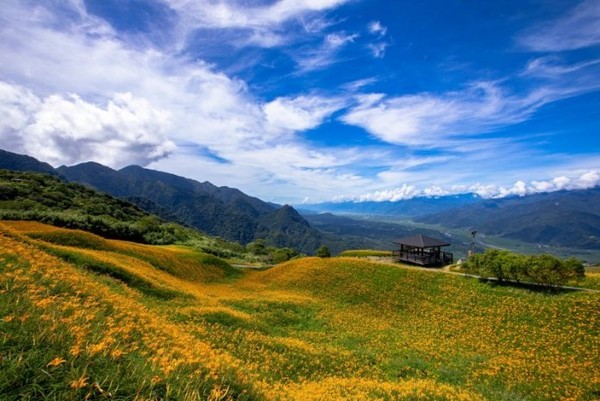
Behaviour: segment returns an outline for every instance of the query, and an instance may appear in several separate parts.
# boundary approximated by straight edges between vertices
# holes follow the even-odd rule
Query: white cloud
[[[357,34],[347,34],[344,32],[337,32],[326,35],[321,46],[314,48],[307,49],[299,55],[294,56],[298,65],[298,73],[304,73],[325,68],[338,62],[338,53],[346,46],[351,43],[353,43],[358,36]]]
[[[589,60],[573,64],[566,64],[561,62],[560,58],[553,56],[544,56],[546,57],[541,57],[531,60],[527,65],[523,75],[528,76],[552,78],[559,77],[563,75],[574,73],[600,64],[600,59]]]
[[[529,183],[519,180],[509,187],[493,185],[483,185],[477,184],[469,187],[469,191],[477,194],[484,198],[501,198],[509,196],[524,196],[539,193],[552,192],[562,190],[572,190],[593,188],[600,185],[600,173],[596,170],[591,170],[577,175],[575,171],[573,177],[560,176],[544,181],[532,181]]]
[[[248,35],[251,39],[246,43],[252,43],[259,46],[270,47],[282,45],[286,42],[280,32],[282,25],[294,21],[301,23],[304,28],[319,32],[329,25],[318,13],[337,7],[350,0],[280,0],[267,5],[254,6],[242,5],[234,1],[222,0],[218,1],[206,0],[163,0],[180,16],[181,35],[186,36],[198,29],[240,29],[252,32]],[[309,18],[314,15],[314,19]]]
[[[359,126],[385,142],[412,146],[457,147],[457,138],[488,133],[500,128],[525,121],[544,104],[597,89],[598,85],[588,85],[587,81],[568,84],[551,83],[539,86],[527,94],[515,95],[510,93],[495,82],[483,81],[473,83],[464,90],[438,94],[426,93],[393,97],[387,97],[381,93],[356,96],[357,105],[340,118],[346,124]]]
[[[426,94],[408,95],[388,98],[380,94],[373,94],[357,97],[358,105],[341,118],[345,123],[362,127],[384,141],[396,144],[421,145],[438,143],[442,144],[445,138],[455,135],[472,133],[487,130],[496,125],[521,121],[531,112],[529,107],[516,102],[510,103],[508,98],[496,84],[489,82],[479,82],[461,92],[452,92],[440,95]]]
[[[377,82],[379,80],[378,79],[374,77],[369,77],[371,78],[367,78],[349,82],[343,85],[342,88],[343,89],[350,92],[356,92],[360,90]]]
[[[368,25],[368,29],[370,33],[377,35],[381,37],[385,36],[387,32],[387,27],[383,26],[379,21],[373,21]]]
[[[367,45],[368,49],[370,50],[373,57],[381,59],[385,57],[385,53],[387,48],[390,44],[382,40],[386,35],[387,31],[387,27],[382,25],[380,21],[373,21],[368,24],[367,30],[373,35],[375,35],[378,41]]]
[[[349,35],[344,33],[338,32],[340,33],[336,33],[328,34],[325,38],[325,42],[326,46],[333,49],[337,49],[355,41],[355,40],[360,35],[354,34]]]
[[[524,32],[517,39],[518,43],[525,48],[529,50],[542,52],[553,51],[566,51],[600,45],[600,1],[596,0],[584,0],[564,15],[555,20],[539,24]]]
[[[388,47],[388,43],[382,42],[378,42],[380,43],[373,43],[368,45],[368,48],[371,50],[373,57],[378,58],[383,58],[385,55],[386,48]]]
[[[364,202],[371,201],[375,202],[390,201],[396,201],[413,198],[419,196],[422,192],[413,185],[404,184],[400,187],[389,190],[376,191],[372,193],[368,193],[357,197],[352,200],[359,202]]]
[[[592,170],[585,173],[580,176],[577,181],[577,187],[584,188],[588,188],[593,187],[600,184],[600,172],[596,170]]]
[[[76,163],[92,160],[115,167],[122,167],[129,164],[139,164],[144,165],[167,155],[176,148],[174,143],[167,139],[165,134],[170,124],[168,113],[154,107],[145,99],[133,97],[130,93],[117,94],[103,106],[88,103],[76,95],[67,96],[53,95],[46,98],[39,98],[26,89],[0,82],[0,109],[6,118],[0,128],[0,138],[9,150],[26,153],[55,165]]]
[[[337,201],[365,202],[369,201],[376,202],[391,201],[391,202],[410,199],[417,197],[436,197],[472,193],[476,194],[483,198],[502,198],[512,196],[525,196],[537,193],[543,193],[564,190],[588,189],[600,185],[600,172],[596,170],[590,170],[582,173],[573,172],[573,177],[560,176],[546,181],[531,181],[530,183],[520,180],[509,186],[504,186],[493,184],[453,185],[446,188],[436,185],[420,188],[415,184],[409,184],[405,183],[396,188],[376,191],[355,196],[333,198]]]
[[[287,98],[281,97],[274,100],[263,105],[263,110],[265,114],[268,125],[276,129],[280,129],[290,131],[302,131],[313,128],[321,124],[323,120],[339,109],[343,107],[344,103],[341,99],[331,99],[314,96],[300,96],[295,98]]]

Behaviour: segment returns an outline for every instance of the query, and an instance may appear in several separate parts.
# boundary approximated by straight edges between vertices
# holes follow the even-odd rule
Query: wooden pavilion
[[[393,250],[393,256],[397,262],[406,262],[423,266],[440,266],[453,263],[453,253],[442,251],[441,247],[449,246],[451,243],[419,234],[397,240],[395,243],[399,245],[399,249]]]

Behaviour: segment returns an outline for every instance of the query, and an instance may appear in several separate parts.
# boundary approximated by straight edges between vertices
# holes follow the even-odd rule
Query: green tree
[[[272,259],[274,263],[281,263],[289,260],[298,255],[298,254],[294,249],[290,248],[275,248],[272,253]]]
[[[501,250],[490,249],[483,254],[472,255],[464,266],[467,272],[485,277],[494,277],[501,281],[511,280],[518,281],[527,281],[547,285],[563,285],[571,280],[584,278],[584,267],[582,262],[573,258],[564,261],[550,255],[521,255]]]
[[[330,251],[329,251],[328,247],[323,245],[317,251],[316,256],[323,258],[327,258],[331,257]]]
[[[268,248],[264,239],[256,239],[256,240],[247,244],[246,247],[247,252],[252,253],[256,255],[267,255],[268,253]]]

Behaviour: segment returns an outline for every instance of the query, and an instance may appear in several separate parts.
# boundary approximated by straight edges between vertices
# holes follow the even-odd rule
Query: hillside
[[[132,204],[98,192],[79,184],[66,182],[58,178],[46,174],[0,170],[0,219],[27,220],[35,220],[65,227],[82,229],[108,237],[150,243],[171,243],[189,236],[189,230],[175,224],[169,224],[152,215],[148,214]]]
[[[133,203],[145,211],[157,215],[166,220],[174,221],[199,230],[211,235],[246,244],[259,238],[265,238],[270,245],[290,247],[304,253],[313,253],[322,243],[322,236],[294,211],[271,204],[245,194],[238,189],[226,187],[218,187],[208,182],[200,182],[171,174],[147,169],[137,166],[129,166],[118,171],[94,162],[90,162],[68,167],[64,166],[54,169],[49,165],[28,156],[0,151],[0,167],[9,170],[42,172],[60,176],[68,181],[87,185],[98,190]]]
[[[476,230],[485,234],[519,239],[527,242],[558,246],[566,246],[576,248],[600,250],[600,187],[586,190],[562,191],[521,197],[487,200],[468,206],[416,218],[417,221],[441,224],[451,227],[462,227]]]
[[[0,394],[5,401],[28,399],[60,399],[283,400],[465,400],[564,399],[589,400],[598,398],[600,369],[597,363],[600,297],[599,293],[546,293],[486,284],[473,279],[364,261],[353,258],[303,258],[263,271],[236,271],[221,261],[185,247],[139,245],[28,222],[0,222],[0,319],[3,336]]]

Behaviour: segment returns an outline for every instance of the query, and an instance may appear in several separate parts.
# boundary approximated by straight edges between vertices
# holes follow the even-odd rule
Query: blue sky
[[[136,164],[242,190],[265,200],[295,204],[333,200],[395,200],[416,196],[474,192],[489,197],[596,186],[600,181],[600,0],[568,1],[540,0],[503,1],[445,0],[412,1],[354,0],[89,0],[48,1],[6,0],[0,12],[0,148],[28,154],[57,166],[93,160],[117,168]]]

